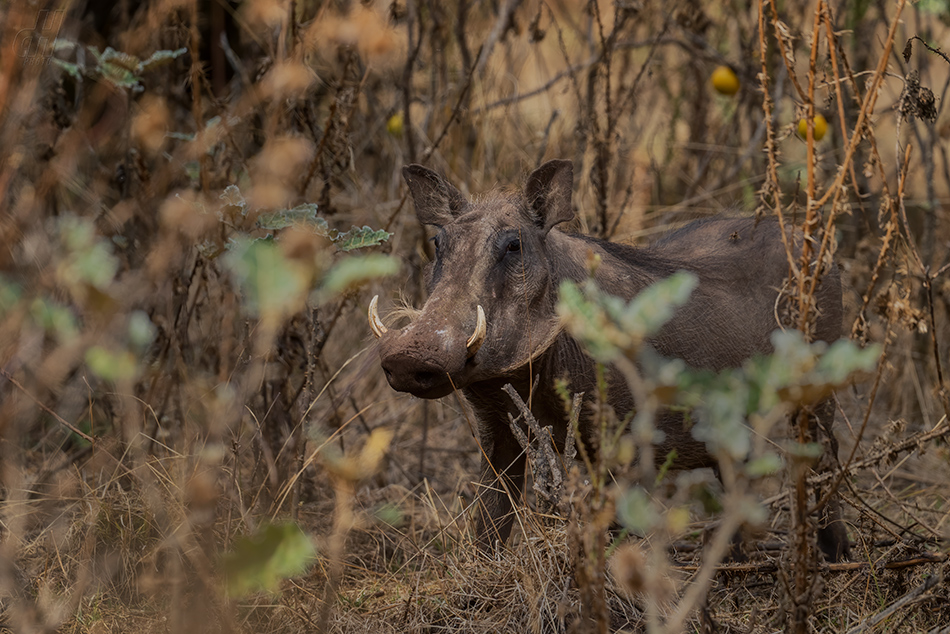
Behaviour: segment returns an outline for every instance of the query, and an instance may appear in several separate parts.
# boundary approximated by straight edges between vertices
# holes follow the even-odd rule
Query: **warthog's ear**
[[[529,175],[525,188],[525,194],[530,207],[537,215],[537,219],[545,234],[554,226],[560,223],[572,220],[574,216],[572,205],[573,171],[572,162],[567,160],[552,160],[545,163]]]
[[[413,164],[403,168],[403,175],[408,185],[412,196],[419,221],[426,225],[444,226],[466,210],[468,206],[468,202],[462,194],[439,174],[423,166],[417,164]]]

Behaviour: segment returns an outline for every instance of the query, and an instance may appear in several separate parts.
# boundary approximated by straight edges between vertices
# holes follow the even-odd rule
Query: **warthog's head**
[[[558,334],[554,289],[552,285],[552,260],[548,250],[553,226],[571,219],[572,165],[569,161],[550,161],[530,174],[523,192],[489,195],[471,202],[438,174],[417,164],[403,168],[420,222],[440,229],[434,238],[436,257],[426,270],[429,297],[417,319],[401,330],[387,330],[378,317],[375,297],[369,309],[370,325],[380,341],[381,365],[392,388],[426,398],[440,398],[453,390],[487,379],[505,377],[548,347]]]

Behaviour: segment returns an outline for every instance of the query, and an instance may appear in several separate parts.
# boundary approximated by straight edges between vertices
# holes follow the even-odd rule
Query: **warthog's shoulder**
[[[737,218],[718,218],[695,221],[673,231],[652,244],[652,251],[677,255],[688,253],[734,253],[747,250],[765,250],[781,244],[779,224],[773,218],[763,219],[757,223],[753,217],[739,217]]]

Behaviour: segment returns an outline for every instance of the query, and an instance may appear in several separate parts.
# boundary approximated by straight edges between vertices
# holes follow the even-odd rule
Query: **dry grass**
[[[314,2],[255,0],[236,7],[229,3],[7,4],[0,7],[0,377],[0,632],[528,632],[683,631],[948,632],[947,590],[950,374],[948,358],[950,165],[945,145],[950,62],[938,46],[950,33],[926,3],[831,7],[808,2],[746,6],[704,2]],[[468,194],[520,183],[529,169],[554,156],[575,161],[577,230],[622,241],[647,240],[691,218],[756,209],[806,228],[815,241],[792,283],[799,321],[807,329],[817,262],[838,261],[846,287],[846,327],[856,341],[887,343],[876,375],[839,393],[840,490],[854,548],[852,563],[802,564],[793,477],[761,482],[770,520],[748,530],[756,549],[745,562],[703,570],[703,547],[732,516],[704,508],[703,499],[729,499],[712,473],[683,474],[657,490],[655,503],[675,510],[660,528],[637,539],[608,532],[619,488],[575,473],[560,508],[545,514],[519,507],[512,542],[490,558],[476,551],[469,514],[479,459],[470,413],[456,397],[426,403],[391,391],[381,374],[364,316],[368,299],[379,292],[385,310],[401,293],[408,318],[424,296],[420,271],[432,248],[411,210],[399,170],[418,161],[444,172]],[[280,267],[251,294],[227,254],[236,238],[263,238],[262,213],[312,202],[333,230],[366,225],[394,234],[374,251],[392,255],[402,266],[396,275],[334,290],[321,286],[347,257],[308,229],[277,229]],[[240,539],[270,521],[290,519],[307,531],[318,553],[307,572],[282,581],[277,592],[227,595],[220,560]],[[714,93],[707,81],[719,64],[732,64],[742,85],[734,98]],[[798,119],[823,112],[831,130],[821,142],[797,137]],[[108,46],[144,61],[157,51],[179,51],[159,65],[93,59]],[[226,205],[220,195],[235,184],[248,203]],[[906,91],[915,82],[937,95],[931,119],[926,91]],[[54,36],[81,45],[48,50]]]

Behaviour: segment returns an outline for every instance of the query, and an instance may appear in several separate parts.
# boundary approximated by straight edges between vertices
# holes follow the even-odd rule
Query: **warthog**
[[[681,269],[696,273],[700,282],[689,300],[650,343],[663,356],[683,359],[689,366],[716,370],[737,366],[754,354],[772,352],[770,336],[777,326],[774,308],[789,266],[777,222],[732,218],[694,222],[645,249],[562,232],[555,226],[573,219],[572,201],[573,169],[570,161],[556,160],[545,163],[529,176],[522,193],[491,193],[471,202],[437,173],[416,164],[403,169],[420,222],[440,229],[434,238],[436,258],[425,270],[429,297],[415,321],[401,330],[387,330],[378,316],[375,297],[369,308],[370,325],[379,339],[380,363],[392,388],[431,400],[461,390],[477,414],[482,455],[481,508],[475,532],[483,545],[506,540],[512,527],[511,499],[498,484],[496,474],[504,474],[510,492],[522,491],[526,456],[510,430],[508,414],[518,415],[514,405],[501,390],[509,382],[526,398],[534,374],[541,377],[531,399],[531,409],[542,425],[552,425],[555,443],[562,449],[568,422],[563,403],[554,388],[556,379],[568,378],[571,392],[595,393],[595,364],[562,328],[555,312],[557,287],[563,279],[580,281],[588,277],[590,253],[601,257],[594,277],[603,290],[628,300],[647,286]],[[665,436],[653,453],[660,464],[676,449],[675,468],[692,469],[715,464],[704,445],[693,438],[682,414],[662,409],[655,423]],[[815,338],[831,343],[841,335],[842,297],[838,271],[824,275],[817,296]],[[820,522],[819,544],[828,559],[836,561],[848,554],[847,533],[832,503]],[[635,405],[623,380],[613,380],[608,393],[610,404],[621,417]],[[815,418],[828,430],[834,418],[834,405],[829,399],[815,407]],[[582,438],[591,438],[590,420],[580,421]]]

